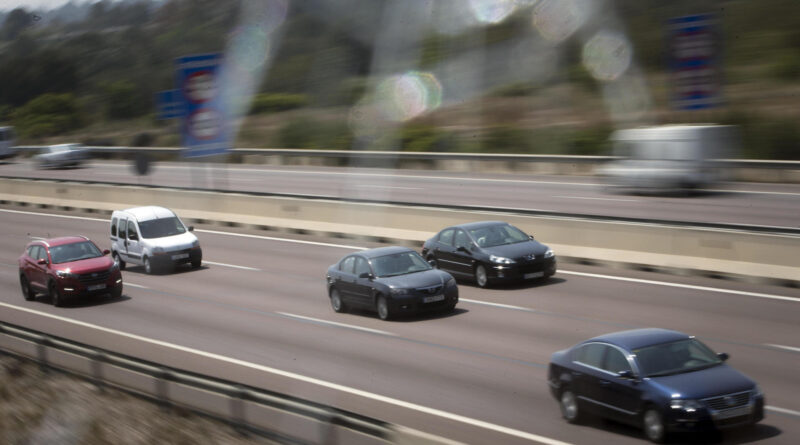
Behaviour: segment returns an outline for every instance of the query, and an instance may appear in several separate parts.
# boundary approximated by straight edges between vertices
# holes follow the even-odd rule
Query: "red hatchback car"
[[[81,236],[70,236],[30,242],[19,259],[19,275],[23,295],[26,300],[33,300],[37,293],[47,293],[55,306],[61,306],[65,300],[83,296],[109,294],[114,298],[119,298],[122,293],[122,278],[118,265],[108,256],[109,250],[102,251],[88,238]]]

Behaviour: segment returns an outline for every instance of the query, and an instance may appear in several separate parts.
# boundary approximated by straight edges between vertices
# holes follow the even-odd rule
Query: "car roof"
[[[367,258],[374,258],[397,253],[406,252],[415,252],[414,250],[406,247],[398,246],[391,246],[387,247],[383,247],[365,250],[357,253]]]
[[[158,206],[143,206],[141,207],[136,207],[123,210],[125,212],[131,215],[138,221],[145,221],[162,218],[167,218],[176,216],[172,211],[166,208]]]
[[[645,328],[615,332],[598,336],[584,342],[604,342],[618,346],[628,350],[632,350],[647,346],[666,343],[679,340],[691,338],[689,335],[678,331],[656,328]]]
[[[503,221],[481,221],[477,222],[473,222],[456,225],[451,227],[466,229],[464,230],[469,230],[488,226],[499,225],[508,225],[508,223]]]
[[[86,236],[65,236],[63,237],[59,237],[47,239],[38,239],[32,242],[41,242],[50,247],[81,242],[89,240]]]

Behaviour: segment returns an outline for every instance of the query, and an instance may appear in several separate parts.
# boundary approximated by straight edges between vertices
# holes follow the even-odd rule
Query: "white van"
[[[717,182],[725,179],[725,172],[717,160],[737,157],[739,152],[739,141],[736,127],[720,125],[667,125],[615,131],[611,138],[613,145],[613,154],[620,159],[610,163],[599,172],[609,185],[641,191],[683,191],[711,186]]]
[[[112,212],[110,232],[112,258],[119,264],[120,269],[125,269],[126,263],[143,265],[147,274],[190,262],[192,268],[200,268],[202,260],[202,252],[197,237],[192,233],[193,227],[184,225],[177,215],[167,208],[155,206],[144,206]]]
[[[13,127],[0,127],[0,159],[5,159],[13,157],[17,155],[18,151],[16,147],[15,133],[14,132]]]

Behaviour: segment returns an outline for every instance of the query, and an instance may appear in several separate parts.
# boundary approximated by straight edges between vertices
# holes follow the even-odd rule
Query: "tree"
[[[19,34],[34,23],[33,15],[22,8],[16,8],[9,13],[4,22],[2,28],[0,28],[0,40],[6,40],[8,41],[15,40]]]

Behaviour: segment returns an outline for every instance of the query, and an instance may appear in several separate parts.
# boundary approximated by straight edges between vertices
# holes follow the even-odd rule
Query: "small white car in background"
[[[145,206],[116,211],[112,213],[110,230],[111,250],[112,257],[121,269],[125,269],[127,263],[144,266],[146,273],[150,274],[188,263],[195,269],[201,267],[202,257],[202,250],[191,226],[185,226],[175,213],[165,207]]]
[[[0,159],[5,159],[13,157],[18,154],[18,150],[16,146],[15,135],[13,127],[0,127]]]
[[[81,165],[89,159],[89,151],[83,144],[61,144],[44,147],[40,153],[34,156],[34,161],[39,168],[53,168],[72,167]]]

